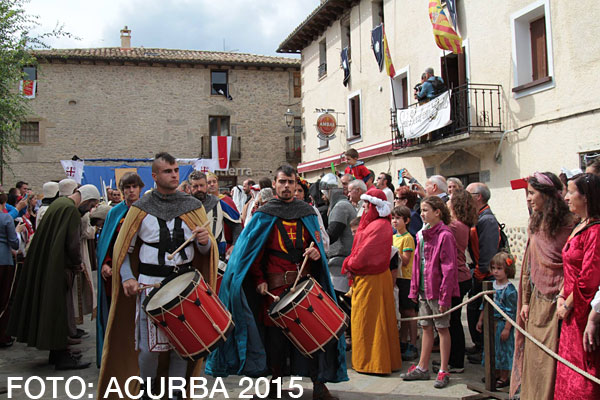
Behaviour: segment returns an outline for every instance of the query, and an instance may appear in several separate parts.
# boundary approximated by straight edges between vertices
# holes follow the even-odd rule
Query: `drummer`
[[[218,258],[217,246],[213,236],[204,226],[207,221],[203,206],[196,198],[176,190],[179,184],[179,169],[175,159],[167,153],[159,153],[155,157],[152,167],[152,175],[157,187],[131,206],[114,245],[112,273],[113,294],[107,332],[105,338],[98,389],[98,397],[103,396],[111,378],[115,376],[121,388],[129,377],[138,375],[143,379],[144,399],[148,398],[148,389],[160,394],[160,388],[154,385],[159,365],[159,354],[169,351],[168,366],[159,370],[168,371],[168,376],[185,378],[189,363],[178,356],[166,337],[147,317],[140,307],[150,289],[138,290],[146,286],[158,283],[171,274],[197,269],[208,283],[214,288]],[[195,236],[195,240],[174,255],[171,261],[168,256],[191,236]],[[192,366],[193,375],[200,375],[200,362]],[[182,398],[180,393],[174,399]]]
[[[225,273],[219,295],[232,314],[236,324],[235,338],[231,338],[210,355],[206,369],[207,373],[216,376],[241,373],[250,376],[271,375],[270,396],[274,396],[277,384],[274,380],[285,375],[308,376],[314,384],[313,399],[335,400],[325,385],[326,382],[339,382],[348,380],[345,359],[345,340],[332,341],[325,346],[325,352],[313,354],[313,358],[304,357],[277,327],[267,317],[267,308],[274,300],[267,294],[280,295],[293,284],[305,256],[310,260],[302,275],[310,273],[333,298],[334,296],[316,213],[310,205],[294,198],[297,174],[294,168],[285,164],[276,171],[274,185],[277,197],[258,209],[238,240]],[[309,247],[312,241],[315,245],[314,249]],[[257,318],[247,318],[254,314]]]
[[[203,172],[197,171],[193,171],[188,178],[191,190],[191,194],[202,202],[205,208],[208,220],[212,220],[211,230],[218,244],[220,259],[224,261],[232,251],[234,245],[242,230],[239,212],[230,206],[225,200],[211,194],[208,194],[207,177]],[[228,244],[226,238],[225,226],[229,227],[229,232],[231,232],[231,246],[227,248]]]

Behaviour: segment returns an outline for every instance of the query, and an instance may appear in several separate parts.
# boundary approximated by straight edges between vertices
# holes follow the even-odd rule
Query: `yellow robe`
[[[138,353],[135,349],[135,326],[136,296],[126,297],[121,282],[120,269],[128,250],[130,244],[142,221],[148,214],[133,205],[128,212],[115,243],[113,254],[112,293],[112,300],[105,337],[100,373],[99,377],[97,398],[103,398],[111,379],[115,377],[122,392],[126,380],[132,376],[139,376]],[[196,250],[192,265],[200,272],[207,283],[215,290],[216,285],[217,267],[219,258],[217,244],[212,234],[210,234],[211,247],[208,255],[201,255]],[[180,215],[181,220],[191,229],[204,225],[207,220],[205,211],[203,207]],[[130,258],[131,267],[134,275],[138,276],[139,252],[141,241],[138,239]],[[188,376],[200,376],[203,364],[203,360],[194,362],[188,362]],[[161,357],[157,376],[165,376],[161,371],[168,371],[168,356]],[[106,399],[118,399],[117,394],[113,392]]]

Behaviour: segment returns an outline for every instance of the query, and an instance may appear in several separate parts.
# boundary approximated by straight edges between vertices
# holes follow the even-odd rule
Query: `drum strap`
[[[298,265],[302,262],[303,258],[302,256],[304,251],[303,240],[303,226],[300,220],[297,220],[296,231],[296,243],[294,244],[291,240],[280,218],[277,220],[275,224],[282,238],[285,247],[288,253],[282,251],[274,250],[269,250],[269,253],[278,257],[282,258]]]
[[[165,255],[167,252],[171,253],[185,242],[184,233],[182,226],[182,220],[178,217],[175,218],[172,237],[165,220],[157,217],[159,228],[159,243],[153,243],[143,242],[147,245],[158,249],[158,265],[163,266],[165,263]],[[187,255],[184,248],[179,253],[183,261],[187,260]]]

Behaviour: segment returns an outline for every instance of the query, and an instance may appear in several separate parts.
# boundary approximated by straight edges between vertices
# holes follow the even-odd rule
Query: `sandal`
[[[505,380],[499,379],[497,379],[496,384],[496,388],[502,388],[510,386],[510,379]]]

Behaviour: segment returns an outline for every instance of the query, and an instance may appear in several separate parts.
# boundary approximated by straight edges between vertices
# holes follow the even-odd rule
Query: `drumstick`
[[[290,290],[292,292],[296,291],[295,290],[295,288],[299,280],[302,275],[303,269],[304,269],[309,257],[308,254],[305,257],[301,267],[299,271],[295,281]],[[314,248],[314,242],[311,242],[311,243],[308,249],[310,249]]]
[[[171,254],[170,253],[167,257],[168,260],[172,260],[174,257],[176,253],[177,253],[186,247],[195,237],[195,235],[192,235],[180,246]],[[210,220],[208,220],[201,226],[204,227],[205,227],[209,225],[210,224]]]
[[[140,292],[150,288],[158,288],[160,287],[160,283],[156,283],[154,284],[140,284],[138,288],[138,292]]]
[[[268,291],[265,291],[265,294],[267,294],[273,298],[275,302],[277,302],[281,299],[279,298],[281,297],[274,295]]]

